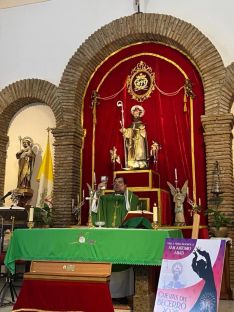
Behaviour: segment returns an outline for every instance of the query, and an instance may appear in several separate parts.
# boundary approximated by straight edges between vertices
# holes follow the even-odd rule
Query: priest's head
[[[116,177],[114,180],[113,184],[113,188],[115,192],[115,193],[119,193],[120,194],[125,192],[127,187],[126,180],[125,181],[124,177],[118,176],[120,177]]]

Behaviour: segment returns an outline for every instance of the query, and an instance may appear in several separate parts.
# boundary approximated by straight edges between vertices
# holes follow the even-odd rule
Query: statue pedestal
[[[14,190],[13,189],[13,193],[15,197],[18,201],[17,205],[21,207],[25,207],[27,204],[30,199],[31,201],[31,199],[33,195],[33,190],[30,188],[18,188]]]
[[[159,219],[158,221],[160,225],[166,225],[168,226],[173,224],[173,210],[171,205],[170,194],[167,190],[160,188],[160,174],[152,170],[124,170],[120,171],[113,171],[113,178],[121,176],[125,178],[129,190],[133,191],[139,198],[142,206],[138,208],[141,210],[145,210],[152,211],[155,202],[159,210]],[[109,192],[108,190],[105,192]]]
[[[152,170],[123,170],[121,171],[114,171],[113,175],[113,179],[119,176],[121,176],[125,178],[127,182],[128,188],[134,187],[134,188],[138,187],[151,188],[160,188],[160,174]]]

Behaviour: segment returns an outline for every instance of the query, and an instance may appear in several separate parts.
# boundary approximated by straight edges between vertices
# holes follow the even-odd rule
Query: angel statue
[[[92,215],[93,211],[96,215],[98,211],[98,209],[100,196],[104,194],[105,193],[103,193],[107,186],[108,178],[109,177],[103,176],[101,177],[101,181],[98,185],[97,190],[96,188],[92,189],[92,188],[87,182],[86,184],[89,190],[89,197],[84,198],[89,200],[89,217],[88,226],[92,226]],[[99,221],[101,220],[97,221],[94,224],[100,227],[104,225],[106,223],[103,221]]]
[[[117,163],[121,165],[122,168],[120,157],[117,153],[117,149],[114,145],[112,149],[110,149],[110,153],[111,161],[113,165],[113,171],[115,171],[115,163]]]
[[[161,148],[161,145],[157,142],[153,140],[151,146],[150,151],[150,155],[153,159],[153,162],[156,168],[157,168],[158,157],[158,153]]]
[[[82,206],[84,205],[85,201],[84,197],[82,201],[79,200],[79,196],[77,194],[77,202],[75,206],[75,202],[73,198],[72,201],[72,213],[74,216],[76,220],[78,225],[82,224],[81,223],[81,214]]]
[[[89,213],[91,214],[92,211],[96,211],[97,210],[98,198],[98,194],[96,189],[92,189],[91,185],[88,183],[85,184],[87,185],[89,192],[89,197],[85,198],[89,200]]]
[[[175,204],[175,223],[173,223],[177,226],[181,226],[186,225],[185,221],[183,205],[186,195],[187,192],[188,180],[186,180],[181,190],[177,187],[174,187],[171,183],[167,181],[167,183],[170,189],[171,193],[173,197],[173,201]]]

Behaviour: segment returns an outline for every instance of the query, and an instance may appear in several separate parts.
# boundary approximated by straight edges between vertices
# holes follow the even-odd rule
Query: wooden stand
[[[192,234],[192,237],[190,238],[194,239],[198,239],[199,230],[200,220],[200,215],[198,213],[194,213],[193,218]]]
[[[30,269],[30,272],[26,272],[24,275],[24,279],[39,279],[62,280],[74,280],[81,281],[104,282],[108,282],[110,279],[112,263],[96,263],[74,262],[65,262],[55,261],[51,262],[47,261],[32,261]]]
[[[30,272],[24,274],[24,278],[20,293],[12,310],[25,311],[52,311],[56,312],[63,311],[87,311],[98,312],[103,311],[114,312],[108,284],[111,272],[111,263],[96,263],[47,261],[34,261],[31,265]]]
[[[122,176],[126,178],[127,182],[129,188],[160,188],[160,177],[159,173],[154,171],[155,170],[123,170],[121,171],[114,171],[113,174],[113,178],[115,178],[119,176]],[[137,180],[137,184],[136,186],[136,182]]]
[[[128,189],[134,192],[138,196],[140,201],[140,205],[139,210],[145,210],[152,211],[152,206],[156,203],[159,212],[158,216],[158,220],[159,224],[164,225],[171,225],[172,223],[173,215],[170,198],[170,193],[160,187],[160,177],[159,173],[152,170],[124,170],[120,171],[113,171],[113,177],[115,178],[121,176],[126,178]],[[110,190],[106,190],[105,193],[111,192]]]
[[[221,286],[220,299],[228,300],[232,300],[233,298],[233,296],[230,284],[230,266],[229,262],[230,258],[230,254],[231,242],[229,241],[226,242],[226,247],[225,254],[223,271],[222,282]]]

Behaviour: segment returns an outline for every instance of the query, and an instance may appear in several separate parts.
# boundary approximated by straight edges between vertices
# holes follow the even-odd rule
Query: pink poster
[[[224,259],[226,242],[220,239],[166,239],[158,287],[155,304],[154,312],[217,312],[221,285]]]

